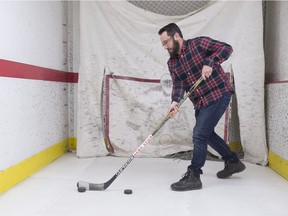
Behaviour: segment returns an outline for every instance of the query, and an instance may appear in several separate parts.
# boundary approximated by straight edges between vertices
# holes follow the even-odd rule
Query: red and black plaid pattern
[[[167,63],[173,83],[172,97],[172,101],[179,102],[185,94],[200,77],[202,72],[203,65],[211,66],[214,69],[210,77],[200,83],[196,90],[191,94],[190,99],[193,103],[196,109],[200,109],[201,106],[207,106],[211,104],[221,97],[223,93],[231,91],[231,88],[229,84],[229,80],[220,64],[230,56],[233,50],[230,45],[220,41],[218,41],[208,37],[199,37],[185,41],[185,39],[183,45],[179,58],[170,58]]]

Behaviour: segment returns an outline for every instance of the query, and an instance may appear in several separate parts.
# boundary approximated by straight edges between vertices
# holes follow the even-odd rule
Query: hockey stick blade
[[[108,181],[104,183],[99,184],[81,181],[78,182],[77,185],[78,188],[83,187],[87,190],[96,191],[102,191],[108,188],[112,183],[124,170],[140,152],[144,147],[162,127],[170,118],[172,114],[172,112],[171,112],[166,115],[166,116],[154,130],[145,140],[128,159],[122,166],[116,174]],[[180,107],[183,103],[190,95],[196,88],[201,82],[203,79],[201,76],[190,89],[187,93],[182,99],[179,103],[178,106]]]
[[[77,186],[78,188],[83,187],[87,190],[96,191],[102,191],[109,187],[112,182],[117,178],[117,177],[116,173],[110,180],[104,183],[99,184],[86,182],[84,181],[79,181],[77,184]]]

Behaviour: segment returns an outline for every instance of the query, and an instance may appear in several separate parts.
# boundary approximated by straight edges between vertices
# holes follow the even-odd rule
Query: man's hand
[[[205,80],[211,76],[212,72],[213,69],[211,69],[213,68],[206,65],[204,65],[202,69],[202,78]]]
[[[170,106],[168,110],[168,113],[171,113],[171,117],[174,117],[179,111],[179,107],[177,102],[173,101]]]

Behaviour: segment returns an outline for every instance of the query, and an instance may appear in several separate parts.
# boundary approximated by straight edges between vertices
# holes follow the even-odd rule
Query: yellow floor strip
[[[73,137],[69,139],[69,149],[76,149],[77,147],[77,138]]]
[[[269,150],[268,159],[269,157],[269,162],[268,166],[275,171],[288,180],[288,161],[282,158],[276,154],[270,151]]]
[[[73,145],[76,145],[76,138],[70,138],[62,142],[56,144],[46,149],[31,157],[26,159],[21,162],[10,167],[2,171],[0,171],[0,193],[1,193],[16,185],[17,184],[33,174],[39,170],[53,161],[67,152],[69,147],[70,147],[70,143],[73,143]]]

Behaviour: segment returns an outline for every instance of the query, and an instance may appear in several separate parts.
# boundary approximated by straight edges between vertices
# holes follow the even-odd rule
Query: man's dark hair
[[[175,33],[179,33],[179,35],[182,39],[183,37],[182,33],[179,27],[174,23],[171,23],[161,28],[158,33],[160,35],[164,32],[166,31],[168,36],[173,37]]]

